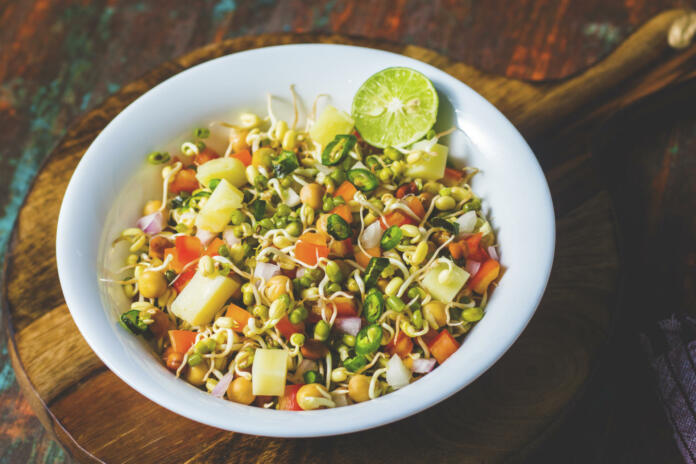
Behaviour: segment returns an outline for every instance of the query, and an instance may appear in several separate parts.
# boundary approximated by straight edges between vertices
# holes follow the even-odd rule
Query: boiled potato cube
[[[232,212],[242,206],[243,197],[243,193],[233,186],[226,180],[223,179],[219,184],[203,206],[196,219],[196,226],[214,233],[222,232],[228,223]]]
[[[448,147],[440,144],[435,144],[421,159],[414,163],[407,166],[406,175],[412,178],[420,178],[430,180],[438,180],[444,177],[448,153]],[[412,145],[412,150],[423,150],[427,148],[428,141],[420,141]]]
[[[244,164],[239,159],[233,158],[216,158],[199,165],[196,176],[197,180],[203,185],[207,187],[212,179],[225,179],[232,185],[236,187],[241,187],[247,183]]]
[[[256,349],[253,360],[252,369],[252,389],[254,395],[280,396],[284,394],[285,388],[287,371],[288,355],[286,351],[281,349]]]
[[[451,270],[447,263],[439,262],[432,267],[425,275],[422,281],[422,286],[437,300],[446,303],[452,302],[457,294],[468,280],[470,276],[468,272],[451,262]]]
[[[215,315],[239,287],[239,282],[232,278],[217,274],[210,276],[205,276],[198,270],[191,280],[173,302],[171,308],[173,314],[194,326],[198,326],[210,323]]]
[[[320,115],[315,123],[310,129],[309,133],[312,139],[319,143],[322,147],[326,147],[334,138],[336,135],[345,134],[350,134],[354,125],[354,120],[346,113],[332,106],[327,106]]]

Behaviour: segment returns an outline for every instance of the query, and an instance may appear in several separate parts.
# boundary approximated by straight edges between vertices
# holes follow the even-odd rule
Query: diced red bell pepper
[[[194,161],[195,165],[200,165],[205,163],[213,159],[219,158],[220,155],[209,147],[206,147],[195,156]]]
[[[466,245],[466,250],[464,250],[465,256],[466,258],[481,262],[486,260],[488,256],[487,252],[480,246],[482,235],[481,233],[477,233],[465,239],[464,241]]]
[[[348,181],[344,181],[336,190],[333,197],[342,197],[346,203],[353,200],[355,193],[357,193],[357,189],[352,183]]]
[[[401,212],[397,210],[392,212],[385,215],[380,218],[380,224],[382,229],[386,229],[392,226],[401,226],[407,224],[415,224],[415,222],[412,218]]]
[[[439,335],[437,331],[431,328],[426,334],[422,336],[422,340],[428,345]]]
[[[305,329],[304,322],[301,322],[297,324],[292,324],[289,320],[287,316],[282,317],[275,326],[281,334],[288,340],[294,333],[304,333]]]
[[[182,293],[181,292],[193,277],[195,274],[197,269],[195,265],[191,265],[178,276],[174,281],[172,285],[178,293]]]
[[[328,258],[329,253],[329,249],[326,245],[326,238],[323,234],[315,233],[305,233],[300,236],[298,241],[295,246],[295,257],[308,265],[313,266],[317,263],[318,258]]]
[[[233,158],[239,159],[245,166],[247,166],[251,165],[252,161],[252,157],[249,150],[248,149],[244,149],[231,155],[232,159]]]
[[[202,245],[200,241],[197,237],[193,236],[180,235],[175,237],[175,246],[177,250],[177,257],[180,263],[184,265],[200,257],[202,252]]]
[[[196,178],[196,172],[192,169],[182,169],[175,175],[173,181],[169,185],[169,191],[175,194],[177,194],[183,191],[187,192],[191,192],[199,188],[199,184]]]
[[[373,248],[368,248],[364,250],[368,253],[364,254],[361,248],[355,248],[355,259],[358,264],[364,268],[367,268],[369,262],[372,257],[381,257],[381,247],[375,247]]]
[[[408,196],[405,201],[407,205],[419,218],[423,218],[426,212],[425,208],[419,198],[415,196]],[[413,219],[409,217],[409,219]]]
[[[297,411],[301,411],[302,409],[299,405],[296,397],[299,390],[304,384],[295,384],[293,385],[286,385],[284,393],[279,399],[278,404],[278,409],[283,410]]]
[[[415,194],[418,190],[417,186],[414,182],[410,182],[400,186],[397,190],[395,194],[396,199],[397,198],[402,198],[407,195],[410,194]]]
[[[391,355],[396,354],[402,359],[406,358],[413,348],[413,342],[409,336],[405,335],[401,330],[397,336],[392,339],[385,347],[386,351]]]
[[[195,342],[196,332],[191,331],[179,330],[170,330],[168,331],[171,347],[173,351],[178,353],[185,354],[193,344]]]
[[[337,315],[339,317],[351,317],[357,315],[357,311],[356,306],[353,299],[346,297],[337,297],[332,300],[336,307]],[[328,307],[332,312],[333,305],[329,303]]]
[[[328,214],[338,214],[342,218],[349,224],[353,221],[353,217],[349,206],[345,204],[341,204],[333,208]]]
[[[488,259],[483,262],[474,277],[468,282],[468,288],[472,289],[475,292],[481,294],[485,293],[489,285],[498,277],[500,270],[500,266],[499,262],[493,259]]]
[[[232,329],[239,333],[243,333],[243,328],[247,326],[249,320],[252,316],[249,312],[238,306],[234,304],[230,304],[224,316],[231,318],[233,321],[233,325]]]
[[[225,245],[225,241],[217,237],[208,245],[204,254],[211,257],[220,255],[219,254],[219,248],[223,245]]]
[[[459,348],[459,344],[452,336],[447,329],[443,329],[435,339],[429,344],[428,348],[440,365]]]
[[[340,257],[344,258],[353,254],[353,248],[352,241],[350,238],[342,241],[335,240],[331,243],[330,250],[330,254]]]
[[[166,260],[168,256],[172,255],[172,259],[170,262],[169,267],[177,273],[177,274],[182,272],[184,264],[179,261],[177,249],[173,247],[164,249],[164,259]]]

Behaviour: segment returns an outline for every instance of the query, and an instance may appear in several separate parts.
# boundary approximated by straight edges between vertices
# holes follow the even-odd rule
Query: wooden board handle
[[[549,133],[550,128],[568,124],[568,119],[580,111],[583,119],[607,115],[650,94],[661,90],[670,85],[685,81],[696,76],[696,46],[693,39],[696,34],[696,12],[684,10],[669,10],[656,16],[643,25],[601,62],[571,79],[546,87],[543,83],[534,86],[547,89],[541,98],[526,106],[517,114],[511,117],[526,137],[534,138],[544,132]]]

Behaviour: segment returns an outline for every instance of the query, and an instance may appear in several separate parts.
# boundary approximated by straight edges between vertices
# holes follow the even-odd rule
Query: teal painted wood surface
[[[562,0],[414,1],[301,0],[277,1],[209,0],[205,1],[63,0],[0,0],[0,261],[19,206],[42,160],[76,118],[125,84],[156,65],[209,42],[242,35],[286,31],[323,31],[379,38],[428,47],[485,70],[513,77],[540,80],[567,76],[599,60],[641,23],[659,11],[673,6],[688,6],[691,2],[676,0],[589,0],[581,2]],[[0,347],[0,463],[67,461],[59,446],[49,438],[20,394],[3,343]],[[644,167],[648,191],[662,199],[675,197],[674,184],[685,180],[674,175],[696,140],[696,124],[688,121],[664,128],[653,147],[666,153],[662,165]],[[570,437],[577,428],[595,425],[606,428],[606,441],[617,440],[622,447],[640,446],[637,436],[609,431],[610,413],[599,411],[615,400],[616,392],[608,388],[597,393],[588,416],[574,419],[578,422],[539,451],[537,462],[553,460],[560,447],[574,443]],[[659,422],[659,410],[654,403],[645,405],[654,421],[645,427],[665,427],[664,421]],[[649,219],[658,228],[664,218],[657,206]],[[620,457],[619,444],[615,450],[597,450],[605,456]],[[54,243],[43,243],[36,246],[52,247]]]

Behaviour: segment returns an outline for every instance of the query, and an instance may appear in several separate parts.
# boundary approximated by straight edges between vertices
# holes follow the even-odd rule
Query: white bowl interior
[[[533,314],[548,280],[554,249],[554,217],[550,195],[543,174],[531,150],[513,126],[490,104],[461,82],[429,65],[395,54],[363,48],[332,45],[290,45],[243,52],[204,63],[167,80],[138,99],[114,119],[95,140],[76,169],[64,198],[58,225],[57,250],[59,274],[67,304],[79,329],[96,354],[125,382],[155,402],[182,415],[219,428],[260,435],[285,436],[317,436],[351,432],[387,423],[418,412],[463,388],[493,364],[517,338]],[[144,164],[145,153],[166,148],[173,154],[191,129],[218,118],[233,122],[243,110],[266,115],[266,93],[274,94],[273,111],[288,121],[292,119],[290,84],[294,84],[302,103],[301,116],[306,115],[318,93],[331,95],[323,100],[349,112],[353,94],[368,76],[387,66],[410,66],[429,76],[440,94],[441,114],[437,129],[445,129],[453,123],[464,131],[449,137],[450,152],[455,164],[475,166],[481,169],[472,186],[482,198],[498,234],[502,263],[506,271],[487,308],[486,315],[466,338],[461,349],[431,374],[401,390],[369,402],[331,410],[296,412],[264,410],[217,399],[172,376],[142,341],[117,326],[118,317],[129,305],[119,285],[98,281],[98,277],[112,277],[112,271],[122,266],[126,249],[110,245],[123,228],[133,226],[145,200],[160,197],[159,169]]]

